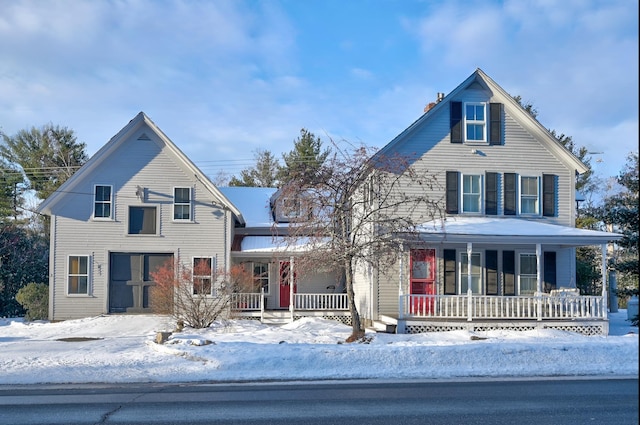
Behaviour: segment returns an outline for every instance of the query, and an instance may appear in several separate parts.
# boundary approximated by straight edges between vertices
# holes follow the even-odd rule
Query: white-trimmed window
[[[128,229],[128,234],[133,235],[157,235],[157,224],[158,220],[157,213],[157,208],[154,206],[129,206]]]
[[[487,140],[486,135],[486,103],[465,103],[464,108],[464,113],[465,137],[466,141],[475,142],[484,142]]]
[[[191,193],[191,188],[187,187],[175,187],[174,190],[173,219],[173,220],[178,221],[190,221],[191,219],[192,204]]]
[[[253,262],[253,278],[255,283],[258,290],[263,289],[265,294],[269,294],[269,263],[257,262]]]
[[[481,253],[471,253],[471,289],[474,294],[482,294],[482,272]],[[468,290],[468,256],[466,252],[462,252],[460,256],[460,294],[466,294]]]
[[[89,262],[90,257],[85,255],[71,255],[68,257],[67,278],[67,295],[89,295]]]
[[[527,215],[539,215],[540,211],[539,206],[540,205],[539,198],[539,177],[520,176],[520,213]]]
[[[535,253],[519,253],[519,273],[518,277],[519,291],[519,295],[534,295],[537,289],[537,259]]]
[[[282,201],[283,216],[287,218],[295,218],[300,217],[301,213],[301,204],[299,199],[290,197],[286,197]]]
[[[94,211],[93,215],[94,219],[111,219],[113,212],[113,191],[112,186],[108,185],[94,185]]]
[[[480,213],[482,209],[482,175],[470,175],[466,174],[462,176],[462,213]]]
[[[194,257],[193,260],[192,276],[193,284],[193,295],[214,295],[212,281],[213,283],[213,257]]]

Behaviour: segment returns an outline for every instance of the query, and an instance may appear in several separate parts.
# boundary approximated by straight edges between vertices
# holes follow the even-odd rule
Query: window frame
[[[270,282],[271,270],[270,263],[268,262],[255,261],[251,263],[251,271],[254,283],[256,284],[256,288],[259,290],[264,287],[264,295],[270,295]],[[256,266],[261,265],[266,267],[266,276],[262,275],[256,275]]]
[[[192,269],[191,268],[192,274],[191,278],[192,290],[192,295],[216,296],[217,292],[214,283],[215,258],[212,256],[194,256],[191,263]],[[200,260],[204,260],[209,262],[210,271],[208,275],[204,274],[196,274],[196,270],[197,266],[196,262]],[[196,291],[196,279],[204,281],[208,280],[208,292],[203,291],[202,293]]]
[[[172,217],[172,221],[177,222],[193,222],[193,192],[192,187],[184,186],[177,186],[173,188],[173,196]],[[188,190],[188,202],[178,202],[177,191],[180,190]],[[188,212],[188,218],[177,218],[176,215],[177,208],[183,209],[185,206]]]
[[[86,254],[70,254],[67,256],[66,267],[66,279],[65,292],[67,297],[86,297],[91,295],[91,256]],[[71,278],[73,277],[79,278],[84,277],[86,280],[86,288],[85,292],[71,292]],[[86,271],[83,273],[72,273],[72,268],[71,260],[74,258],[78,259],[84,258],[86,261]],[[79,289],[81,286],[79,280],[76,285]],[[78,270],[80,270],[80,262],[78,262]]]
[[[517,295],[534,295],[537,291],[537,276],[538,272],[537,267],[537,256],[535,252],[517,252]],[[535,272],[533,274],[529,273],[525,274],[523,272],[523,264],[522,262],[524,257],[533,258],[533,264],[535,268]],[[529,279],[533,279],[533,290],[523,291],[523,277],[527,277]]]
[[[101,184],[94,184],[93,195],[93,211],[92,216],[93,220],[100,221],[112,221],[114,218],[114,206],[113,197],[114,199],[113,185]],[[97,191],[99,187],[102,188],[109,188],[109,201],[98,200],[98,195]],[[103,205],[109,205],[109,216],[97,216],[96,213],[97,209],[96,208],[98,204]]]
[[[464,102],[463,107],[463,116],[464,142],[468,144],[488,144],[487,133],[487,102]],[[481,127],[481,139],[471,138],[469,136],[469,126]],[[468,118],[468,107],[474,107],[474,114],[473,119]],[[477,114],[478,107],[482,108],[483,119],[475,119]],[[474,132],[475,135],[478,132]]]
[[[160,221],[159,214],[160,208],[156,205],[128,205],[127,225],[126,229],[127,233],[127,236],[141,237],[158,236],[160,227],[159,225]],[[154,233],[131,233],[131,227],[132,223],[131,216],[132,209],[152,209],[155,211],[154,216]],[[145,228],[143,225],[141,230]]]
[[[484,190],[484,180],[482,174],[474,174],[468,173],[466,174],[462,173],[460,180],[460,194],[461,214],[483,214]],[[477,178],[477,183],[478,193],[471,192],[466,194],[465,189],[465,181],[467,177]],[[477,211],[467,211],[466,207],[469,203],[464,201],[466,196],[472,196],[477,197],[477,206]]]
[[[540,191],[541,193],[540,180],[541,180],[540,176],[524,175],[518,175],[518,188],[517,193],[518,207],[518,211],[520,215],[525,216],[539,216],[541,213],[541,204]],[[532,195],[524,193],[524,189],[525,185],[524,180],[535,179],[535,190],[536,188],[535,200]],[[533,199],[535,203],[535,212],[524,212],[524,208],[525,200],[531,200]]]
[[[471,253],[472,259],[472,276],[478,276],[477,284],[479,292],[475,292],[472,286],[472,293],[475,295],[484,295],[483,257],[483,253],[479,251],[474,251]],[[460,251],[459,260],[460,265],[459,270],[459,279],[458,288],[459,294],[463,295],[467,294],[468,287],[463,291],[463,287],[468,285],[466,268],[467,266],[467,251]],[[475,256],[478,260],[477,266],[478,268],[478,274],[473,273],[473,266],[474,268],[473,259]]]

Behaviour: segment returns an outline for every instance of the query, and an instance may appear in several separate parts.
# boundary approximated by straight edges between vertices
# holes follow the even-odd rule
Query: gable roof
[[[145,125],[162,141],[175,160],[183,164],[188,170],[192,171],[194,175],[223,207],[228,208],[237,218],[239,222],[244,224],[244,219],[241,212],[209,179],[153,122],[144,112],[140,112],[101,148],[76,172],[52,194],[39,205],[36,212],[47,215],[51,215],[53,207],[66,197],[66,193],[72,192],[73,188],[77,185],[99,165],[108,159],[112,152],[128,140],[131,135]]]
[[[409,135],[429,121],[434,116],[436,111],[447,107],[451,99],[456,99],[459,94],[474,84],[479,84],[491,91],[496,100],[504,104],[513,118],[538,140],[564,164],[570,169],[574,169],[581,174],[590,170],[587,166],[565,147],[536,119],[523,108],[515,99],[478,67],[469,77],[427,111],[402,132],[375,154],[374,158],[380,159],[386,157],[391,157],[396,148],[407,139]]]

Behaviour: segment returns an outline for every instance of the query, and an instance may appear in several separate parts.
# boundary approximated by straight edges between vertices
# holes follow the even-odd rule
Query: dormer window
[[[287,218],[298,218],[301,214],[301,209],[300,200],[293,198],[285,198],[282,200],[283,216]]]
[[[482,142],[486,141],[486,104],[482,103],[465,103],[465,140],[473,142]]]

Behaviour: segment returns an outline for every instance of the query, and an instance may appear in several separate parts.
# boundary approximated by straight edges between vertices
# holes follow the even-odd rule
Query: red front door
[[[410,294],[418,296],[412,297],[411,313],[424,315],[433,312],[434,298],[428,295],[436,295],[435,286],[435,249],[412,249],[410,261]]]
[[[279,267],[280,297],[280,307],[285,308],[289,307],[290,303],[290,295],[291,293],[290,288],[291,280],[293,280],[293,293],[296,293],[297,289],[296,279],[296,275],[295,270],[293,274],[293,279],[291,279],[291,266],[290,262],[286,261],[281,261]]]

